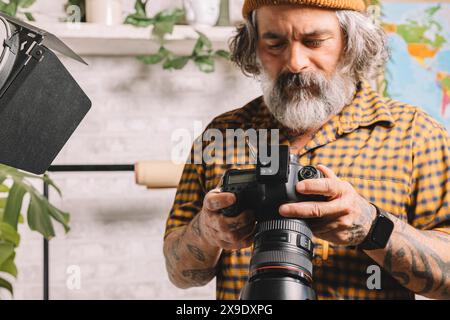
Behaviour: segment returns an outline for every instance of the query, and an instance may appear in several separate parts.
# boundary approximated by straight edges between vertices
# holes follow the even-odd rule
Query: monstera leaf
[[[20,242],[20,236],[17,230],[19,223],[23,221],[22,213],[24,196],[28,194],[30,199],[27,210],[27,222],[30,229],[38,232],[43,235],[46,239],[50,239],[56,235],[53,226],[53,221],[60,223],[68,233],[69,229],[69,214],[62,211],[53,206],[28,180],[35,179],[45,182],[56,190],[61,195],[60,190],[48,176],[38,176],[26,173],[4,165],[0,165],[0,288],[6,289],[13,294],[13,288],[10,282],[2,274],[11,277],[17,277],[17,268],[14,261],[16,252],[15,251]]]

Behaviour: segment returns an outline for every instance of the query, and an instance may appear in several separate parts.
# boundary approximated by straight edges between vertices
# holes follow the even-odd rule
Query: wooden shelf
[[[159,49],[159,45],[151,36],[152,27],[140,28],[129,25],[108,26],[88,23],[50,23],[38,22],[34,25],[54,34],[80,55],[88,56],[95,55],[118,56],[140,55],[145,54],[154,53]],[[198,36],[195,30],[205,33],[213,43],[215,49],[228,49],[227,42],[232,35],[235,29],[234,27],[196,27],[180,25],[181,26],[175,26],[173,34],[167,37],[167,47],[178,54],[189,54],[193,47],[194,43]]]

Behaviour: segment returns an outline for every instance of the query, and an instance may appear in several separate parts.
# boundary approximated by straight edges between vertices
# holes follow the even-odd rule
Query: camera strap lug
[[[41,45],[37,44],[35,44],[31,50],[30,55],[39,62],[43,59],[45,50],[44,49]]]
[[[4,47],[8,47],[13,54],[16,55],[17,55],[19,51],[19,47],[17,46],[18,40],[17,42],[16,38],[19,37],[19,33],[15,32],[9,39],[4,40],[4,44],[3,45]]]

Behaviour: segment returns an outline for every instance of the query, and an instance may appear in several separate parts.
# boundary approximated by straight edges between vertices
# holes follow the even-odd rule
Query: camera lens
[[[312,263],[313,253],[312,232],[304,221],[296,219],[277,219],[259,222],[255,236],[253,255],[250,264],[250,270],[249,280],[242,294],[242,299],[268,299],[297,300],[314,299],[315,295],[311,287],[312,283],[312,271],[313,267]]]
[[[307,179],[316,179],[321,178],[323,177],[320,171],[318,171],[315,167],[311,166],[305,166],[300,169],[298,173],[298,180],[301,181]]]

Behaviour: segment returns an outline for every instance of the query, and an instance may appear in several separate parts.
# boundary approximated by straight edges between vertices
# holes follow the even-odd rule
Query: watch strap
[[[381,249],[385,248],[389,240],[394,228],[394,224],[387,214],[387,212],[372,203],[372,204],[376,209],[376,217],[371,226],[369,233],[360,245],[358,245],[358,248],[364,250],[374,250]]]

